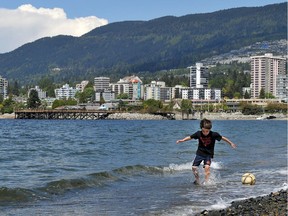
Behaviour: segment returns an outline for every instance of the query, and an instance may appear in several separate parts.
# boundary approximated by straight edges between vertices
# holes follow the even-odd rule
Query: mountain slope
[[[287,3],[281,3],[262,7],[244,8],[238,8],[203,14],[196,14],[179,17],[168,16],[148,21],[129,21],[109,24],[95,29],[81,37],[59,36],[51,38],[44,38],[25,45],[9,53],[0,55],[0,74],[10,80],[20,80],[24,83],[32,83],[44,76],[52,76],[56,82],[78,81],[103,75],[115,77],[120,77],[131,73],[135,74],[140,71],[154,71],[173,68],[186,67],[204,58],[214,55],[219,54],[251,44],[257,41],[287,39]]]

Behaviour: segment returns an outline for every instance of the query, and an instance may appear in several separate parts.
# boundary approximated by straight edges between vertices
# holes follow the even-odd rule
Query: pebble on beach
[[[203,215],[212,216],[229,216],[236,215],[249,216],[253,215],[262,216],[286,216],[288,211],[287,204],[287,190],[282,190],[277,192],[271,193],[268,195],[254,198],[250,198],[245,200],[237,201],[232,202],[228,208],[220,210],[204,210],[196,216],[205,216]]]

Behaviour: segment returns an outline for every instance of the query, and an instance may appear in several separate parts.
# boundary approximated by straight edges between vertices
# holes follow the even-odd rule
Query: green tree
[[[13,101],[11,96],[9,96],[9,98],[4,100],[1,108],[1,112],[4,113],[13,113],[14,109],[14,101]]]
[[[274,97],[272,93],[265,93],[265,98],[271,98],[271,99],[275,98],[275,95]]]
[[[187,112],[192,109],[192,104],[191,100],[185,99],[184,98],[181,102],[181,110]]]
[[[72,106],[77,105],[77,101],[73,99],[64,100],[60,100],[58,99],[54,101],[52,105],[52,109],[54,109],[58,107],[64,106],[68,105],[66,106]]]
[[[161,110],[163,107],[163,103],[161,101],[153,99],[149,99],[145,101],[143,101],[143,107],[146,112],[150,113],[154,113]]]
[[[100,105],[101,105],[105,103],[106,102],[101,92],[100,97],[100,103],[99,101]]]
[[[260,99],[265,99],[265,90],[262,88],[261,88],[259,96]]]
[[[39,87],[43,90],[47,92],[47,96],[51,97],[55,97],[55,91],[54,91],[56,87],[56,85],[54,83],[53,79],[47,76],[43,78],[37,83],[39,83]]]
[[[263,108],[261,106],[249,104],[243,104],[241,105],[242,109],[242,113],[245,115],[253,115],[262,114],[263,112]]]
[[[18,96],[19,96],[20,90],[19,89],[19,85],[17,81],[14,81],[14,84],[10,85],[9,86],[9,90],[8,90],[10,94],[12,94]]]
[[[91,102],[93,101],[95,97],[94,94],[95,96],[95,92],[93,88],[94,87],[87,87],[89,88],[85,88],[83,92],[77,92],[75,96],[77,98],[78,98],[79,103],[86,103],[90,101]]]
[[[247,90],[246,90],[244,95],[244,99],[249,99],[250,97],[250,96]]]
[[[27,102],[27,107],[30,108],[35,109],[33,108],[38,108],[41,104],[41,100],[39,99],[38,92],[34,89],[33,88],[30,92]]]
[[[233,98],[238,99],[242,98],[241,97],[241,94],[238,92],[234,92],[233,97]]]
[[[127,93],[121,93],[123,94],[119,94],[117,97],[117,99],[129,99],[129,94]]]
[[[4,100],[4,98],[2,94],[0,94],[0,102],[1,104]]]

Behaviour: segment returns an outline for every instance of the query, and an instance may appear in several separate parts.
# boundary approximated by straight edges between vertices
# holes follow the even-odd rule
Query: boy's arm
[[[184,142],[192,139],[190,138],[192,137],[188,136],[180,140],[177,140],[176,142],[177,144],[181,142]]]
[[[237,147],[236,144],[235,144],[226,137],[224,136],[222,136],[222,140],[223,140],[229,144],[232,148],[236,148]]]

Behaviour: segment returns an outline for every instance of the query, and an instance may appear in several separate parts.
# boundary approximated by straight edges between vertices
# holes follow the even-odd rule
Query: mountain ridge
[[[147,21],[127,21],[112,23],[95,29],[79,37],[66,36],[46,37],[22,46],[14,51],[0,55],[0,74],[9,80],[15,80],[20,79],[24,84],[33,83],[45,76],[53,78],[55,82],[73,82],[85,79],[92,79],[97,76],[110,76],[119,77],[143,71],[148,71],[152,73],[158,70],[186,67],[202,59],[248,45],[258,41],[287,39],[287,2],[260,7],[247,7],[228,9],[209,13],[191,14],[179,17],[169,16],[162,17]],[[57,67],[61,70],[53,70]]]

